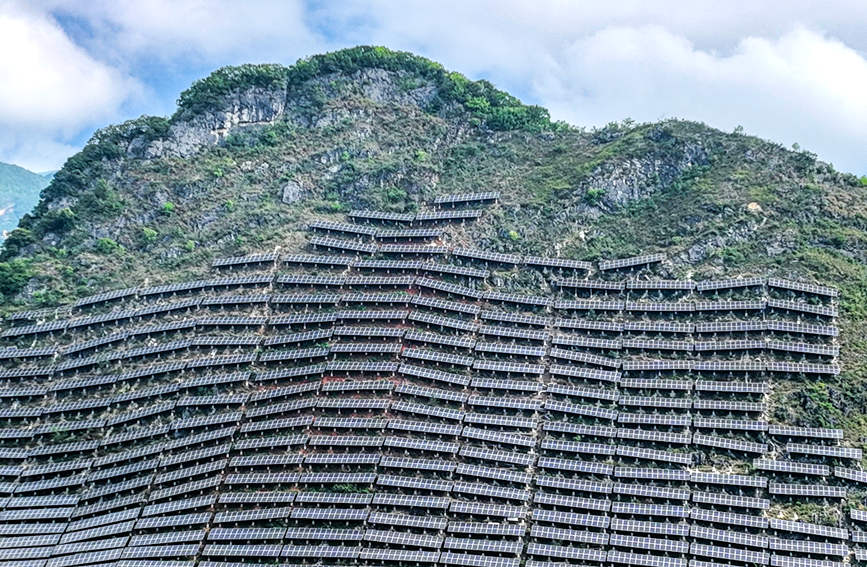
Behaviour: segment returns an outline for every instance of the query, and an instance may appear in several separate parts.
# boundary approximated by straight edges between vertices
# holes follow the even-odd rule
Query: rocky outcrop
[[[153,140],[142,138],[133,139],[128,148],[129,156],[148,159],[167,156],[178,157],[189,157],[205,146],[214,145],[222,141],[236,127],[270,124],[283,115],[286,104],[286,91],[258,88],[253,88],[244,91],[236,92],[229,96],[219,108],[189,117],[182,116],[173,122],[166,137]]]
[[[302,127],[321,128],[331,126],[343,119],[351,117],[350,111],[342,108],[329,108],[328,101],[351,94],[379,103],[427,108],[437,95],[437,89],[433,84],[419,80],[406,71],[390,71],[372,68],[360,70],[350,76],[334,73],[314,78],[302,85],[289,90],[278,88],[253,88],[234,92],[212,110],[194,115],[182,114],[173,119],[167,136],[155,139],[139,136],[132,139],[127,150],[128,156],[147,159],[163,157],[190,157],[204,147],[220,143],[236,128],[267,125],[284,118]],[[453,110],[445,107],[441,112]]]

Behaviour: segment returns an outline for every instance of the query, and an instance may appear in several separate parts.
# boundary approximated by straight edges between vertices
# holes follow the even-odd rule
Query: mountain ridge
[[[29,171],[25,168],[12,164],[0,163],[0,229],[4,234],[16,228],[19,219],[32,209],[39,199],[39,193],[50,181],[50,176]]]

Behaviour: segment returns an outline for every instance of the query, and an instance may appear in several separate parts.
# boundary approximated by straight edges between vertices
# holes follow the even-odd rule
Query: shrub
[[[515,230],[509,230],[507,234],[511,241],[516,241],[520,239],[520,234]]]
[[[584,198],[585,202],[591,205],[598,205],[602,200],[606,194],[605,189],[599,188],[592,188],[587,190]]]
[[[81,215],[87,215],[108,216],[120,212],[124,206],[124,202],[116,191],[103,179],[96,180],[92,191],[82,195],[75,208]]]
[[[76,218],[75,213],[68,207],[63,208],[50,211],[44,215],[42,223],[43,228],[47,231],[58,232],[64,232],[70,229],[74,226]]]
[[[196,246],[195,242],[192,240],[186,240],[183,246],[184,248],[187,252],[191,252],[195,250]]]
[[[224,202],[224,207],[226,211],[231,212],[235,210],[235,201],[231,199],[229,199]]]
[[[36,240],[32,232],[25,228],[16,228],[9,233],[3,244],[2,258],[9,258],[18,255],[22,249],[34,243]]]
[[[407,197],[407,192],[403,189],[393,187],[386,189],[386,199],[391,203],[398,203],[404,201]]]
[[[316,212],[329,213],[339,213],[344,211],[348,208],[343,204],[336,200],[325,200],[317,203],[314,208]]]
[[[156,239],[158,234],[156,230],[145,226],[142,230],[142,236],[146,242],[154,242]]]
[[[174,212],[175,211],[175,207],[174,203],[170,202],[165,202],[162,206],[161,211],[163,214],[168,215]]]
[[[861,185],[863,186],[867,186],[867,175],[863,176],[859,179]]]
[[[95,246],[97,251],[105,255],[112,254],[118,251],[122,250],[122,248],[117,242],[110,238],[104,237],[99,239],[98,239]]]
[[[7,262],[0,262],[0,293],[5,299],[15,295],[26,285],[28,280],[32,277],[29,261],[17,258]]]

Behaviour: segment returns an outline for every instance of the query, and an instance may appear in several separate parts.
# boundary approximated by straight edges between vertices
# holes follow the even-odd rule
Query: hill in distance
[[[663,252],[667,277],[718,278],[746,275],[773,275],[840,287],[843,374],[806,385],[780,383],[771,396],[778,419],[786,422],[843,427],[854,440],[867,431],[867,402],[862,395],[867,367],[867,341],[862,333],[867,315],[867,187],[853,175],[840,173],[807,152],[794,152],[772,142],[676,119],[652,124],[616,123],[593,131],[551,121],[545,109],[524,104],[484,81],[472,81],[429,60],[377,47],[360,47],[300,60],[295,66],[249,65],[220,69],[182,93],[173,117],[146,117],[103,129],[55,175],[38,206],[7,239],[0,266],[0,286],[6,311],[54,305],[102,290],[204,277],[214,257],[277,251],[283,253],[306,250],[305,225],[312,220],[342,221],[351,209],[368,208],[410,213],[439,194],[498,190],[503,196],[478,223],[449,230],[449,241],[499,252],[593,260]],[[519,293],[546,284],[522,272],[495,273],[496,285]]]
[[[52,173],[47,175],[34,173],[26,169],[12,164],[0,163],[0,230],[4,234],[16,228],[19,220],[22,216],[32,210],[38,201],[40,192],[50,181]]]

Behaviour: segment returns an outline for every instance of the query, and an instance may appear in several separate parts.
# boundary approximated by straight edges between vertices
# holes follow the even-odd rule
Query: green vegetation
[[[165,215],[169,215],[175,211],[175,207],[174,203],[170,202],[164,202],[160,210]]]
[[[591,188],[586,191],[585,197],[585,202],[591,205],[596,206],[601,202],[605,195],[605,189],[599,188]]]
[[[302,59],[290,68],[272,64],[223,67],[206,78],[197,81],[179,96],[177,117],[187,113],[197,114],[218,106],[225,97],[234,92],[253,88],[274,89],[290,89],[299,87],[311,79],[335,73],[350,75],[360,70],[374,68],[407,73],[401,80],[401,87],[407,89],[413,84],[433,83],[438,89],[438,98],[431,104],[431,110],[435,111],[450,103],[460,103],[477,122],[495,130],[510,130],[521,129],[531,131],[545,130],[564,127],[551,123],[547,109],[524,105],[516,98],[495,88],[488,81],[471,81],[459,73],[446,71],[440,64],[409,53],[393,51],[383,47],[360,46]]]
[[[24,259],[18,258],[7,262],[0,262],[0,294],[2,294],[1,301],[12,297],[22,290],[32,276],[30,268],[30,262]]]
[[[155,241],[158,235],[157,231],[151,228],[147,227],[142,227],[142,235],[145,241],[149,243]]]
[[[17,225],[20,218],[32,209],[39,199],[40,191],[49,183],[49,179],[43,176],[14,165],[4,163],[0,163],[0,231],[12,231]]]
[[[122,250],[122,248],[117,242],[110,238],[104,237],[97,240],[95,246],[97,251],[105,255],[109,255]]]

